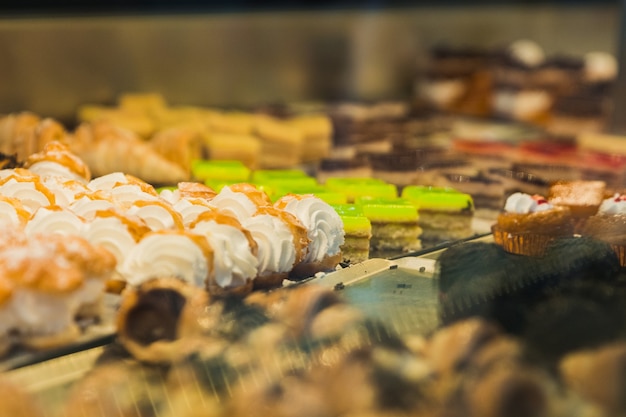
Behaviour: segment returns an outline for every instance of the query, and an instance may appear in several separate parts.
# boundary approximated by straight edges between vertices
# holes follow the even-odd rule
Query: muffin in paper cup
[[[536,195],[532,196],[522,193],[514,193],[508,198],[503,212],[498,216],[497,221],[492,227],[492,231],[495,243],[501,246],[505,251],[516,254],[531,256],[542,256],[547,246],[555,239],[573,235],[573,224],[570,210],[566,207],[554,206],[548,203],[543,197]]]
[[[492,228],[493,237],[495,242],[506,251],[510,253],[528,256],[542,256],[550,243],[555,240],[558,236],[548,235],[536,233],[514,233],[504,230],[495,225]]]
[[[597,214],[588,218],[581,229],[580,234],[584,236],[588,236],[605,242],[609,244],[615,252],[619,259],[621,267],[626,267],[626,194],[617,194],[604,200],[598,210]]]

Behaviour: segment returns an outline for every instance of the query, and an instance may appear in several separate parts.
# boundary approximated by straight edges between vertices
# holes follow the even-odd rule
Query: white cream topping
[[[172,190],[168,189],[164,189],[159,193],[159,197],[165,201],[173,205],[174,205],[181,200],[180,191],[177,189]]]
[[[73,202],[69,205],[69,209],[73,211],[76,214],[87,220],[92,220],[95,216],[96,211],[102,211],[116,207],[113,203],[107,200],[99,199],[93,199],[86,196],[83,196]]]
[[[74,172],[67,167],[57,162],[53,161],[41,161],[33,164],[28,168],[30,171],[42,177],[43,178],[48,176],[65,178],[67,180],[73,180],[85,184],[87,184],[88,181],[83,177]]]
[[[49,294],[26,288],[20,288],[13,292],[11,299],[5,304],[0,312],[1,325],[0,326],[0,334],[3,330],[12,328],[25,335],[44,335],[58,333],[74,325],[74,320],[81,307],[97,302],[103,296],[105,282],[101,279],[91,279],[87,278],[81,286],[70,293],[62,294]]]
[[[57,210],[53,210],[46,207],[41,207],[35,212],[33,216],[28,222],[25,227],[25,231],[28,236],[33,236],[39,234],[81,235],[85,227],[85,221],[68,209]]]
[[[505,211],[510,213],[525,214],[544,211],[554,208],[554,206],[542,198],[538,201],[539,198],[534,198],[528,194],[518,192],[511,195],[507,198],[504,209]]]
[[[312,196],[301,199],[293,198],[283,209],[292,214],[304,225],[307,230],[307,235],[310,241],[306,253],[304,260],[306,262],[314,262],[321,261],[326,256],[339,254],[341,245],[344,243],[344,233],[343,222],[337,213],[332,207],[322,200]]]
[[[204,288],[209,271],[208,262],[201,248],[190,238],[181,234],[149,234],[144,237],[133,249],[128,255],[120,270],[122,276],[130,285],[138,285],[147,280],[154,277],[173,276],[178,277],[196,286]]]
[[[251,251],[248,240],[243,232],[235,227],[228,225],[216,223],[214,220],[198,222],[191,231],[206,237],[214,251],[214,259],[213,270],[215,283],[223,288],[243,286],[248,280],[254,279],[257,274],[258,260]]]
[[[74,181],[62,177],[54,176],[42,177],[42,182],[48,189],[54,193],[55,197],[55,202],[57,205],[65,207],[70,205],[75,199],[78,194],[88,192],[89,190],[82,182]]]
[[[111,196],[117,205],[123,207],[131,204],[137,201],[146,200],[158,201],[160,199],[156,196],[142,190],[140,186],[135,184],[126,184],[115,187],[109,191]]]
[[[258,246],[258,253],[257,257],[259,261],[258,269],[261,276],[265,273],[284,272],[288,272],[293,268],[296,257],[296,250],[293,241],[294,237],[288,226],[280,219],[274,216],[264,214],[260,214],[246,219],[242,222],[242,226],[250,231]]]
[[[129,231],[127,226],[117,217],[95,217],[88,225],[83,234],[84,238],[94,245],[99,245],[103,247],[113,254],[116,259],[118,270],[124,262],[127,254],[131,253],[132,250],[137,244],[133,236]]]
[[[108,174],[93,179],[88,183],[88,187],[93,191],[104,190],[110,190],[121,184],[127,184],[129,182],[124,173],[120,172],[116,172]]]
[[[11,204],[5,201],[0,201],[0,223],[7,223],[11,224],[15,226],[20,226],[21,222],[20,218],[17,213],[16,208]]]
[[[162,206],[158,204],[148,204],[139,206],[135,205],[131,206],[125,213],[129,215],[138,217],[145,221],[149,228],[154,231],[168,229],[176,229],[177,227],[172,213]]]
[[[240,222],[254,215],[258,208],[255,203],[248,198],[244,193],[238,192],[233,192],[229,186],[225,186],[210,202],[210,205],[219,209],[225,213],[235,216]]]
[[[604,200],[601,204],[598,210],[598,214],[622,215],[626,215],[626,197],[616,194],[612,197]]]
[[[54,201],[50,201],[46,195],[37,189],[35,183],[26,181],[19,182],[13,179],[7,180],[7,182],[0,186],[0,194],[4,195],[8,197],[13,197],[21,200],[24,208],[32,214],[40,207],[47,206],[54,204]]]
[[[200,214],[212,209],[206,205],[202,204],[196,204],[193,200],[185,199],[183,198],[173,205],[174,210],[181,215],[183,220],[183,224],[187,227],[194,221],[195,221]]]

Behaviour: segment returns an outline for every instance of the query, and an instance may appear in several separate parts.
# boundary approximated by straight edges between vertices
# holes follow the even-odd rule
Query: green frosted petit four
[[[395,185],[387,183],[381,180],[372,178],[328,178],[325,183],[326,187],[331,190],[345,193],[347,196],[347,200],[350,204],[360,197],[385,198],[393,198],[397,197],[397,188]]]
[[[200,181],[203,181],[210,186],[207,182],[216,183],[214,182],[232,183],[249,182],[251,171],[241,161],[231,160],[197,160],[192,163],[192,174],[194,178]]]
[[[415,205],[420,210],[443,211],[449,211],[453,212],[462,211],[468,211],[470,212],[474,210],[473,198],[468,194],[462,193],[452,188],[444,187],[435,187],[411,185],[403,188],[401,196]]]

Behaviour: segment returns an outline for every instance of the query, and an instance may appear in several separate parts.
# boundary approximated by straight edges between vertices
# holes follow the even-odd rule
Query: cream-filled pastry
[[[140,217],[153,230],[175,229],[180,230],[184,229],[183,217],[168,203],[162,200],[157,199],[155,200],[140,200],[133,202],[131,206],[126,210],[127,214]]]
[[[235,217],[222,213],[216,209],[210,209],[199,215],[196,220],[189,225],[189,231],[206,237],[214,252],[213,263],[213,273],[207,287],[211,294],[219,295],[235,293],[241,295],[249,292],[252,288],[252,281],[257,275],[259,261],[257,257],[258,247],[250,232],[242,227],[240,223]]]
[[[242,225],[249,230],[258,246],[258,274],[254,281],[255,288],[259,288],[280,286],[294,266],[302,261],[307,246],[309,242],[306,228],[291,214],[273,207],[260,207],[254,215],[242,221]]]
[[[88,183],[88,187],[93,191],[106,190],[111,190],[117,186],[130,184],[137,183],[141,183],[141,180],[139,180],[122,172],[116,172],[100,176],[93,179]]]
[[[84,183],[74,180],[68,180],[67,178],[55,176],[45,176],[40,179],[46,187],[55,195],[55,201],[57,205],[67,207],[80,195],[81,195],[90,191]]]
[[[55,233],[63,235],[81,235],[86,225],[84,220],[69,209],[56,205],[53,206],[41,207],[35,212],[26,225],[24,230],[28,236],[32,236],[40,234],[50,234]]]
[[[19,337],[19,343],[36,348],[44,348],[61,345],[73,340],[78,336],[78,330],[75,320],[79,315],[99,315],[99,305],[102,298],[105,282],[113,272],[115,265],[115,258],[105,249],[93,246],[81,237],[75,236],[62,236],[53,234],[24,238],[0,251],[0,271],[2,292],[4,301],[0,307],[4,328],[10,327]]]
[[[43,177],[48,176],[58,176],[72,180],[78,181],[87,184],[91,179],[91,173],[87,165],[65,145],[59,142],[49,142],[41,152],[32,154],[25,160],[25,167],[31,171]]]
[[[20,199],[0,195],[0,223],[7,223],[16,226],[22,227],[27,223],[31,215],[23,206]]]
[[[290,278],[305,278],[313,275],[317,272],[333,269],[342,259],[341,247],[344,242],[344,233],[343,222],[335,210],[328,204],[322,200],[312,195],[300,195],[290,194],[281,198],[275,203],[275,207],[287,211],[295,216],[307,230],[307,236],[310,241],[306,248],[304,257],[300,263],[296,265],[290,274]]]
[[[206,238],[202,236],[181,230],[161,230],[147,233],[127,256],[125,261],[120,270],[123,276],[129,284],[135,286],[154,277],[167,276],[177,277],[198,287],[205,287],[208,278],[212,272],[210,268],[213,263],[213,252]]]
[[[76,214],[89,221],[95,217],[96,212],[116,208],[112,198],[109,194],[103,191],[98,191],[94,192],[89,192],[77,195],[74,201],[70,203],[68,207]]]
[[[10,176],[0,181],[0,194],[9,197],[13,197],[19,199],[26,210],[33,214],[39,207],[43,207],[56,204],[56,199],[54,193],[47,188],[38,177],[20,177]]]
[[[203,213],[211,210],[215,210],[215,208],[209,205],[209,204],[205,199],[193,198],[181,198],[173,205],[173,209],[181,215],[183,222],[184,226],[187,227],[199,217]]]
[[[242,183],[223,187],[220,191],[210,202],[211,205],[229,214],[234,215],[237,219],[241,221],[255,214],[259,207],[271,206],[271,201],[267,195],[262,191],[250,184]]]

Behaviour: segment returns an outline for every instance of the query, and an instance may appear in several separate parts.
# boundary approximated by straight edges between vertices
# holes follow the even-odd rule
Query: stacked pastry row
[[[159,193],[150,185],[127,174],[115,173],[91,179],[89,168],[63,144],[51,141],[42,152],[30,155],[24,167],[0,170],[0,216],[3,225],[14,232],[4,234],[0,259],[7,259],[3,267],[12,272],[2,277],[5,306],[4,314],[17,319],[3,320],[2,327],[5,336],[23,325],[17,315],[27,304],[29,320],[39,317],[34,333],[54,334],[65,329],[63,325],[51,325],[49,319],[71,321],[80,309],[94,298],[91,281],[80,285],[71,269],[76,262],[86,280],[94,275],[102,290],[120,291],[126,285],[136,285],[156,275],[168,274],[210,291],[213,295],[246,294],[256,287],[280,286],[285,278],[299,279],[320,271],[333,269],[341,260],[341,246],[344,240],[343,224],[336,212],[326,203],[310,195],[289,195],[272,204],[267,195],[248,184],[231,185],[218,193],[199,183],[181,183],[178,188]],[[62,294],[50,298],[44,294],[41,304],[34,298],[12,289],[24,286]],[[48,268],[58,263],[62,271]]]
[[[133,94],[127,93],[120,96],[115,106],[85,105],[78,109],[77,118],[79,122],[91,122],[106,121],[129,130],[151,143],[157,152],[188,171],[192,160],[203,156],[213,159],[239,159],[251,168],[283,168],[295,166],[301,163],[314,162],[328,155],[332,142],[332,126],[329,118],[322,113],[283,117],[269,112],[231,111],[202,107],[168,105],[164,97],[156,93]]]
[[[612,55],[602,52],[590,52],[581,57],[563,54],[547,55],[541,45],[529,40],[519,40],[499,49],[491,50],[459,47],[439,46],[432,49],[426,69],[418,81],[418,96],[437,109],[475,116],[493,116],[530,123],[548,128],[554,135],[575,136],[581,131],[602,131],[610,111],[611,88],[617,74],[617,61]]]

